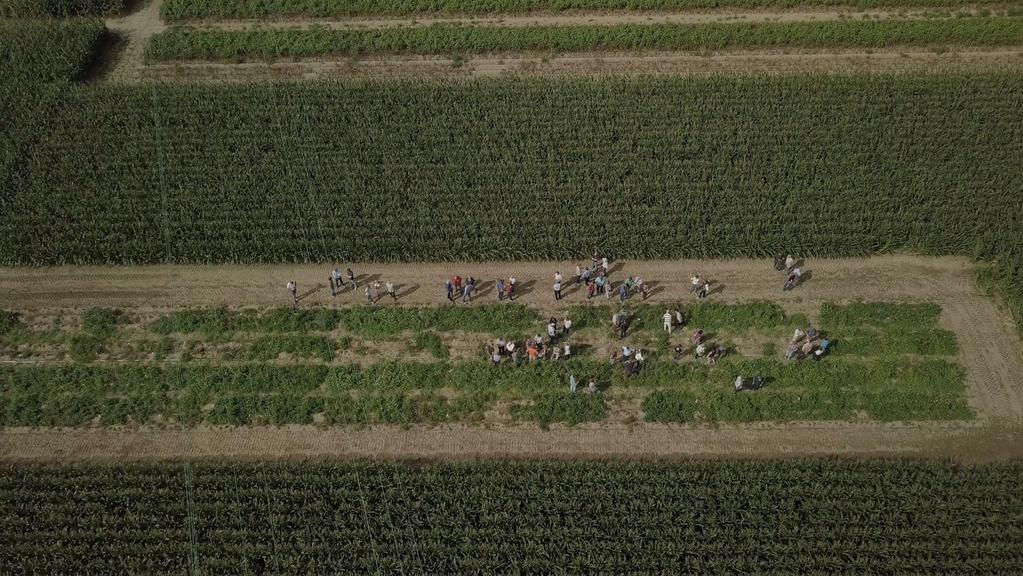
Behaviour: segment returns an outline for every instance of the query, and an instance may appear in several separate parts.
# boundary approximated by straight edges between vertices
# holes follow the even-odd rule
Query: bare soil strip
[[[648,302],[690,301],[688,277],[698,272],[718,287],[710,300],[738,302],[762,299],[779,302],[788,312],[802,312],[814,318],[822,302],[869,301],[935,302],[943,307],[940,324],[956,333],[971,403],[979,417],[976,422],[899,425],[847,423],[802,423],[715,428],[612,423],[546,430],[528,426],[458,427],[376,427],[365,429],[305,427],[173,430],[10,430],[0,433],[0,460],[25,460],[187,458],[376,457],[401,458],[676,456],[755,456],[836,454],[944,456],[965,459],[995,459],[1021,455],[1023,426],[1023,344],[1006,313],[979,291],[974,281],[974,264],[960,257],[931,258],[898,255],[859,259],[808,260],[803,267],[810,278],[794,292],[781,291],[782,279],[766,260],[612,262],[612,279],[620,281],[627,275],[643,276],[653,290]],[[329,267],[304,265],[223,266],[78,267],[0,269],[0,309],[43,310],[105,306],[144,311],[195,306],[287,306],[286,281],[295,279],[303,296],[300,306],[342,306],[364,303],[364,294],[350,289],[332,300],[326,285]],[[488,262],[482,263],[350,264],[363,281],[390,280],[399,285],[400,305],[436,305],[444,302],[443,281],[452,274],[477,277],[483,285],[476,301],[495,301],[493,280],[515,276],[522,288],[519,301],[552,312],[586,301],[582,291],[569,286],[566,299],[555,304],[550,287],[555,270],[572,277],[577,262]]]
[[[220,62],[195,62],[152,65],[139,68],[136,80],[208,82],[238,82],[289,79],[386,78],[453,78],[574,76],[591,77],[614,75],[700,75],[728,73],[868,72],[962,70],[983,71],[1023,69],[1023,48],[984,50],[957,48],[939,52],[928,48],[908,48],[872,51],[852,50],[836,50],[827,52],[764,50],[695,53],[691,52],[661,53],[579,53],[564,55],[536,54],[507,54],[460,58],[443,57],[393,57],[337,60],[317,59],[293,61],[228,63]]]
[[[410,459],[459,460],[481,458],[676,458],[845,456],[949,458],[965,462],[982,462],[1023,458],[1023,434],[1019,428],[920,426],[852,426],[839,424],[822,426],[688,428],[651,425],[590,428],[585,427],[540,429],[512,427],[471,428],[459,427],[374,427],[362,429],[332,428],[321,429],[309,426],[128,431],[106,430],[19,430],[0,433],[0,462],[48,462],[219,459],[264,460],[321,459]]]

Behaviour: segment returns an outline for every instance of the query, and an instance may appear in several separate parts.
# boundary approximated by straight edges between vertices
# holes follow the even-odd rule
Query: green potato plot
[[[15,426],[135,425],[158,422],[179,427],[206,424],[335,424],[484,422],[497,404],[508,405],[508,420],[574,424],[607,420],[610,410],[632,410],[633,418],[652,422],[699,423],[807,420],[957,420],[974,418],[966,401],[962,370],[952,360],[957,351],[954,334],[937,328],[938,306],[877,303],[822,306],[819,326],[833,346],[824,361],[785,361],[780,354],[795,327],[807,328],[806,318],[785,315],[776,303],[757,302],[742,304],[667,305],[685,311],[687,327],[670,336],[661,332],[659,317],[665,306],[630,305],[631,335],[619,342],[607,322],[617,306],[573,307],[575,356],[565,359],[492,365],[484,358],[483,343],[504,336],[522,344],[524,336],[542,332],[544,320],[536,311],[520,305],[466,307],[236,310],[216,309],[171,311],[144,326],[126,326],[117,310],[84,310],[79,331],[30,331],[14,313],[6,313],[0,340],[0,356],[23,358],[38,346],[39,360],[0,367],[0,425]],[[729,355],[714,365],[692,358],[692,348],[676,363],[671,347],[688,344],[689,333],[699,326],[707,332],[713,344],[729,347]],[[638,376],[630,377],[603,357],[603,350],[623,344],[646,348],[647,359]],[[350,356],[356,349],[384,341],[419,355],[415,358]],[[756,392],[736,394],[731,385],[736,376],[764,375],[768,386]],[[471,357],[452,357],[449,345],[469,337],[479,348]],[[767,353],[734,346],[730,339],[746,337],[773,345]],[[578,394],[570,394],[568,380],[573,374],[580,383]],[[590,379],[599,385],[598,395],[585,391]]]

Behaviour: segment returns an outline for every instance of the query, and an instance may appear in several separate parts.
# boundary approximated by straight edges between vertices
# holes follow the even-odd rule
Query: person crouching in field
[[[801,277],[801,269],[795,266],[789,274],[783,287],[783,291],[788,291],[792,290],[797,287],[800,281]]]

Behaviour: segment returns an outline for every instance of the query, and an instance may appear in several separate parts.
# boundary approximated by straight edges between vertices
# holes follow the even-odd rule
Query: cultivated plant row
[[[168,574],[340,574],[403,573],[460,574],[519,572],[551,574],[639,573],[764,574],[918,574],[957,573],[1015,574],[1023,572],[1023,489],[1020,463],[965,466],[913,461],[787,460],[654,463],[483,462],[464,464],[311,463],[186,463],[0,467],[0,573]]]

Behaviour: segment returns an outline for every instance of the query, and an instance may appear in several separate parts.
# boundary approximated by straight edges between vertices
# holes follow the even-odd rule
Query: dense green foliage
[[[77,79],[86,71],[103,39],[106,32],[104,23],[97,19],[77,19],[65,21],[0,20],[0,94],[18,88],[25,90],[24,84]]]
[[[0,572],[16,574],[215,574],[219,576],[262,574],[491,574],[515,572],[542,574],[1023,574],[1023,482],[1023,466],[1017,463],[970,467],[909,461],[804,460],[649,463],[482,462],[459,464],[318,463],[181,463],[55,466],[6,466],[0,469]]]
[[[205,30],[178,26],[154,36],[146,48],[146,59],[150,62],[182,60],[215,60],[249,58],[270,59],[333,55],[358,55],[376,53],[434,54],[521,51],[706,50],[737,48],[828,48],[856,47],[869,48],[930,44],[1005,45],[1023,43],[1023,18],[957,18],[918,20],[841,20],[816,22],[586,25],[554,26],[478,26],[444,25],[337,30],[322,28],[297,29]]]
[[[577,257],[598,248],[616,257],[689,257],[765,255],[782,248],[810,256],[851,255],[898,249],[992,257],[1021,240],[1023,200],[1007,191],[1023,189],[1023,76],[1012,72],[986,74],[806,76],[727,78],[483,81],[456,84],[408,82],[274,84],[239,86],[98,86],[70,90],[48,106],[30,131],[36,139],[12,166],[0,221],[0,263],[15,264],[74,262],[256,262],[260,261],[498,259]]]
[[[629,378],[603,361],[580,359],[494,368],[484,361],[461,363],[386,362],[363,368],[349,366],[244,364],[227,366],[193,365],[65,365],[0,367],[0,426],[85,426],[97,419],[107,425],[149,423],[159,414],[161,421],[183,424],[322,423],[326,424],[436,422],[479,419],[497,399],[513,403],[513,417],[550,422],[577,422],[604,418],[604,402],[582,394],[572,398],[568,390],[568,376],[574,373],[582,383],[594,378],[606,394],[647,394],[643,409],[648,420],[679,422],[736,422],[800,420],[849,420],[863,415],[876,420],[941,420],[973,418],[965,399],[961,369],[943,360],[891,360],[869,363],[831,359],[827,362],[782,363],[774,359],[740,360],[709,366],[691,363],[652,362],[637,377]],[[755,393],[735,394],[730,387],[737,374],[767,376],[770,385]],[[440,394],[443,388],[456,390],[456,396]]]
[[[4,310],[0,310],[0,336],[3,336],[20,325],[20,315],[16,312]]]
[[[0,18],[37,18],[87,16],[107,16],[116,14],[122,11],[125,7],[127,0],[0,0]]]
[[[1004,300],[1016,322],[1017,329],[1023,336],[1023,251],[1014,258],[1005,258],[1000,266],[990,266],[981,270],[978,275],[978,281],[986,289]]]
[[[786,8],[804,6],[825,6],[866,8],[889,7],[935,7],[952,8],[991,4],[1004,4],[1002,0],[707,0],[204,0],[200,2],[189,0],[166,0],[161,9],[162,16],[167,20],[222,18],[258,18],[272,16],[318,16],[322,17],[385,14],[391,15],[429,13],[476,14],[536,12],[576,10],[680,10],[726,8]]]
[[[299,358],[315,358],[328,363],[334,358],[335,346],[329,339],[322,336],[310,335],[275,335],[261,337],[252,343],[248,349],[248,358],[252,360],[272,360],[283,354]]]
[[[535,311],[525,306],[511,305],[444,306],[415,308],[407,307],[357,307],[340,309],[314,308],[301,309],[281,308],[263,312],[252,310],[203,309],[174,311],[159,318],[150,328],[158,334],[182,333],[222,334],[236,331],[257,332],[295,332],[344,330],[355,335],[373,338],[393,336],[405,331],[437,330],[441,331],[462,330],[477,332],[518,334],[535,326],[542,320]]]

